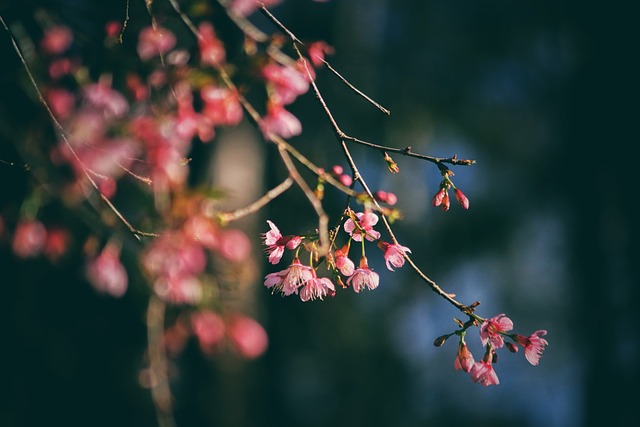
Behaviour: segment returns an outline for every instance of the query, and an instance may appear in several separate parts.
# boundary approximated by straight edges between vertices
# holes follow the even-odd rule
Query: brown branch
[[[253,214],[290,188],[293,183],[292,177],[288,176],[282,183],[270,190],[262,197],[249,205],[230,212],[224,212],[219,215],[220,220],[224,223],[232,222],[250,214]]]

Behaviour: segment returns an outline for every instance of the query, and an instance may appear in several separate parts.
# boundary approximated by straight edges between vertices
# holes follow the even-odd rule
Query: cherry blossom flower
[[[221,125],[232,126],[236,125],[242,120],[243,112],[237,92],[224,88],[217,87],[212,85],[207,85],[201,89],[200,95],[204,103],[202,113],[205,117],[209,118],[214,125]]]
[[[309,45],[308,50],[309,57],[311,61],[315,67],[321,67],[324,63],[325,54],[333,54],[335,49],[323,41],[316,41],[318,42],[313,42]]]
[[[254,12],[259,6],[255,0],[232,0],[230,4],[229,9],[234,14],[244,17],[248,16]],[[263,0],[262,3],[267,7],[273,6],[278,4],[282,0]]]
[[[240,355],[248,359],[253,359],[258,357],[264,353],[268,346],[268,337],[266,332],[262,326],[255,320],[244,315],[236,314],[229,318],[226,326],[228,338],[234,350]]]
[[[71,31],[68,27],[62,26],[57,26],[47,30],[44,34],[41,44],[41,48],[44,53],[54,55],[62,54],[69,48],[73,41],[73,36]]]
[[[285,109],[281,104],[269,103],[267,110],[267,115],[260,121],[259,125],[265,139],[270,140],[275,136],[278,136],[287,139],[299,135],[302,131],[302,126],[299,120],[291,113]]]
[[[373,290],[377,288],[379,284],[379,275],[373,271],[368,267],[366,257],[362,257],[361,259],[359,268],[347,279],[347,284],[352,286],[355,292],[358,293],[366,287],[370,290]]]
[[[247,259],[250,255],[252,248],[251,242],[247,236],[243,231],[235,229],[224,229],[220,235],[220,244],[218,249],[220,256],[229,261],[238,263]]]
[[[85,87],[83,91],[83,96],[87,105],[100,112],[107,118],[116,118],[121,117],[128,111],[129,107],[127,100],[122,94],[111,87],[111,79],[108,77],[102,77],[98,83],[90,84]]]
[[[266,250],[269,255],[269,262],[274,265],[278,263],[283,255],[285,248],[290,249],[295,249],[302,242],[302,238],[298,236],[283,236],[275,224],[269,220],[266,221],[270,227],[270,230],[262,235],[263,243],[267,246]]]
[[[475,362],[473,356],[464,342],[465,341],[461,341],[454,361],[454,366],[455,370],[462,370],[469,373],[471,369]]]
[[[392,271],[395,271],[391,266],[398,268],[403,266],[405,262],[405,258],[404,257],[407,252],[411,253],[410,249],[404,246],[397,244],[390,244],[383,241],[379,241],[378,245],[381,249],[385,251],[384,256],[387,268]]]
[[[296,68],[291,66],[284,66],[274,63],[268,63],[262,70],[262,74],[269,84],[273,91],[270,97],[271,101],[277,104],[284,105],[292,104],[299,95],[306,93],[309,89],[309,80],[307,75]]]
[[[198,40],[198,45],[200,52],[200,58],[203,63],[215,67],[221,65],[225,60],[226,53],[223,44],[217,37],[213,26],[208,22],[204,22],[199,25],[198,30],[199,35]]]
[[[377,223],[379,219],[375,213],[371,212],[367,212],[363,213],[361,212],[355,214],[357,218],[357,226],[351,218],[347,219],[344,225],[344,229],[351,237],[354,241],[361,241],[364,233],[366,240],[373,241],[379,239],[380,233],[372,229]]]
[[[147,27],[140,31],[137,48],[137,52],[141,59],[145,61],[169,51],[176,45],[176,37],[170,30],[160,27],[153,28],[151,27]]]
[[[194,313],[190,316],[190,321],[193,332],[198,341],[199,346],[204,354],[210,354],[215,351],[222,341],[225,335],[225,324],[222,318],[216,313],[209,310],[202,310]]]
[[[44,245],[43,252],[48,259],[53,262],[58,261],[67,252],[71,238],[69,231],[59,227],[51,227],[47,232],[46,240]]]
[[[54,115],[59,119],[63,120],[68,118],[73,112],[75,105],[75,95],[71,92],[64,89],[56,88],[51,88],[46,91],[46,99]]]
[[[128,288],[128,278],[126,270],[120,261],[120,247],[114,243],[108,243],[97,257],[87,264],[86,272],[86,276],[88,280],[95,289],[100,292],[109,294],[115,297],[122,297]]]
[[[480,328],[480,335],[482,344],[485,345],[490,341],[494,348],[500,348],[505,344],[501,334],[513,329],[513,322],[504,314],[500,314],[483,322]]]
[[[545,329],[536,331],[528,337],[522,335],[516,334],[513,337],[516,342],[525,348],[525,357],[530,364],[534,366],[538,365],[543,352],[548,342],[543,337],[548,333]]]
[[[474,383],[478,383],[484,386],[497,385],[499,384],[499,380],[497,375],[490,361],[486,361],[482,360],[484,361],[475,362],[469,371],[471,378]]]
[[[302,265],[297,257],[295,258],[290,266],[286,269],[279,272],[268,274],[265,278],[265,286],[275,292],[280,292],[285,296],[287,296],[298,293],[298,289],[302,286],[309,280],[313,278],[315,273],[311,267]]]
[[[12,249],[15,255],[21,258],[27,258],[37,256],[43,249],[46,241],[47,231],[43,224],[39,221],[35,220],[20,220],[16,226],[12,242]]]
[[[328,295],[332,297],[335,295],[335,286],[330,279],[326,278],[318,278],[314,272],[314,276],[306,282],[300,290],[300,299],[304,302],[318,298],[323,301],[323,297]]]
[[[355,266],[352,260],[348,258],[349,245],[347,244],[343,248],[335,250],[335,264],[339,271],[345,276],[351,276],[355,270]]]

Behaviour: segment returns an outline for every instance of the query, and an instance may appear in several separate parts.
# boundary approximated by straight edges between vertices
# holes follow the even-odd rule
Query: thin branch
[[[123,35],[126,29],[129,19],[130,19],[129,14],[129,0],[126,0],[125,15],[125,17],[121,31],[118,37],[118,42],[123,45]]]
[[[324,210],[320,200],[309,187],[306,182],[300,175],[294,165],[288,151],[284,147],[279,145],[278,149],[281,157],[290,174],[301,189],[314,208],[318,217],[318,231],[320,246],[318,249],[318,256],[321,257],[325,255],[329,252],[328,217]]]
[[[292,177],[288,176],[285,180],[275,187],[267,192],[264,196],[249,205],[230,212],[226,212],[219,214],[219,218],[225,223],[231,222],[239,219],[243,217],[256,212],[280,195],[290,188],[294,181]]]

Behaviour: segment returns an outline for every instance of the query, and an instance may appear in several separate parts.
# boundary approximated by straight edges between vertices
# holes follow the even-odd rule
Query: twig
[[[290,175],[285,180],[275,187],[267,192],[264,196],[249,205],[230,212],[226,212],[219,214],[219,218],[225,223],[231,222],[239,219],[245,216],[256,212],[263,207],[290,188],[294,181]]]

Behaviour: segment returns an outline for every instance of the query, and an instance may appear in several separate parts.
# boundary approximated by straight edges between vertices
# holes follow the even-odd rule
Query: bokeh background
[[[435,349],[433,339],[456,328],[451,318],[459,313],[433,293],[406,267],[394,273],[387,272],[380,257],[369,256],[372,267],[382,275],[379,289],[361,295],[341,291],[333,300],[312,304],[273,296],[256,281],[251,305],[271,337],[267,354],[252,362],[224,355],[204,359],[193,342],[173,365],[177,423],[181,426],[500,426],[563,427],[627,425],[633,420],[639,356],[636,326],[638,283],[636,178],[633,154],[635,108],[632,15],[611,3],[596,5],[572,1],[542,1],[288,0],[272,10],[302,40],[324,40],[337,49],[330,62],[354,84],[393,112],[386,118],[325,71],[318,73],[318,84],[343,131],[365,140],[437,156],[476,159],[477,166],[455,168],[454,182],[470,197],[471,209],[464,212],[455,204],[447,214],[429,205],[440,179],[435,166],[409,158],[396,158],[401,174],[390,175],[378,154],[353,146],[353,154],[370,186],[397,193],[405,218],[396,227],[399,242],[411,248],[415,259],[433,279],[463,302],[481,301],[480,315],[508,314],[521,334],[547,329],[549,345],[538,368],[530,366],[521,354],[502,352],[496,368],[502,384],[488,389],[471,383],[469,376],[453,371],[454,341]],[[0,245],[0,323],[4,334],[0,354],[0,426],[152,426],[156,423],[150,394],[139,383],[139,372],[144,367],[146,294],[141,284],[119,300],[97,295],[82,277],[80,259],[53,266],[45,260],[20,260],[11,254],[5,234]],[[0,1],[0,11],[6,22],[34,28],[34,11],[42,10],[74,29],[94,60],[111,66],[100,54],[104,23],[124,17],[125,1]],[[43,112],[16,83],[25,77],[4,30],[0,42],[0,160],[19,162],[20,126]],[[311,92],[292,106],[305,131],[292,142],[321,165],[343,164],[332,131]],[[265,218],[273,219],[286,234],[313,228],[313,214],[299,193],[291,192],[256,216],[258,229],[266,232]],[[14,210],[30,183],[29,172],[0,162],[0,210]],[[251,146],[263,175],[259,177],[265,189],[279,181],[284,173],[270,147]],[[131,28],[148,25],[148,16],[141,0],[130,4]],[[193,175],[216,177],[208,168],[221,156],[213,147]],[[327,193],[327,208],[335,216],[342,202],[338,194]],[[481,355],[479,340],[472,336],[467,339],[477,358]],[[274,29],[261,16],[253,18],[266,32]],[[248,127],[242,131],[246,140],[258,135]],[[167,2],[156,0],[158,11],[168,11]],[[227,174],[223,185],[233,186],[234,179]],[[134,50],[134,38],[124,40]],[[274,270],[264,263],[263,274]],[[65,218],[66,212],[48,212]]]

